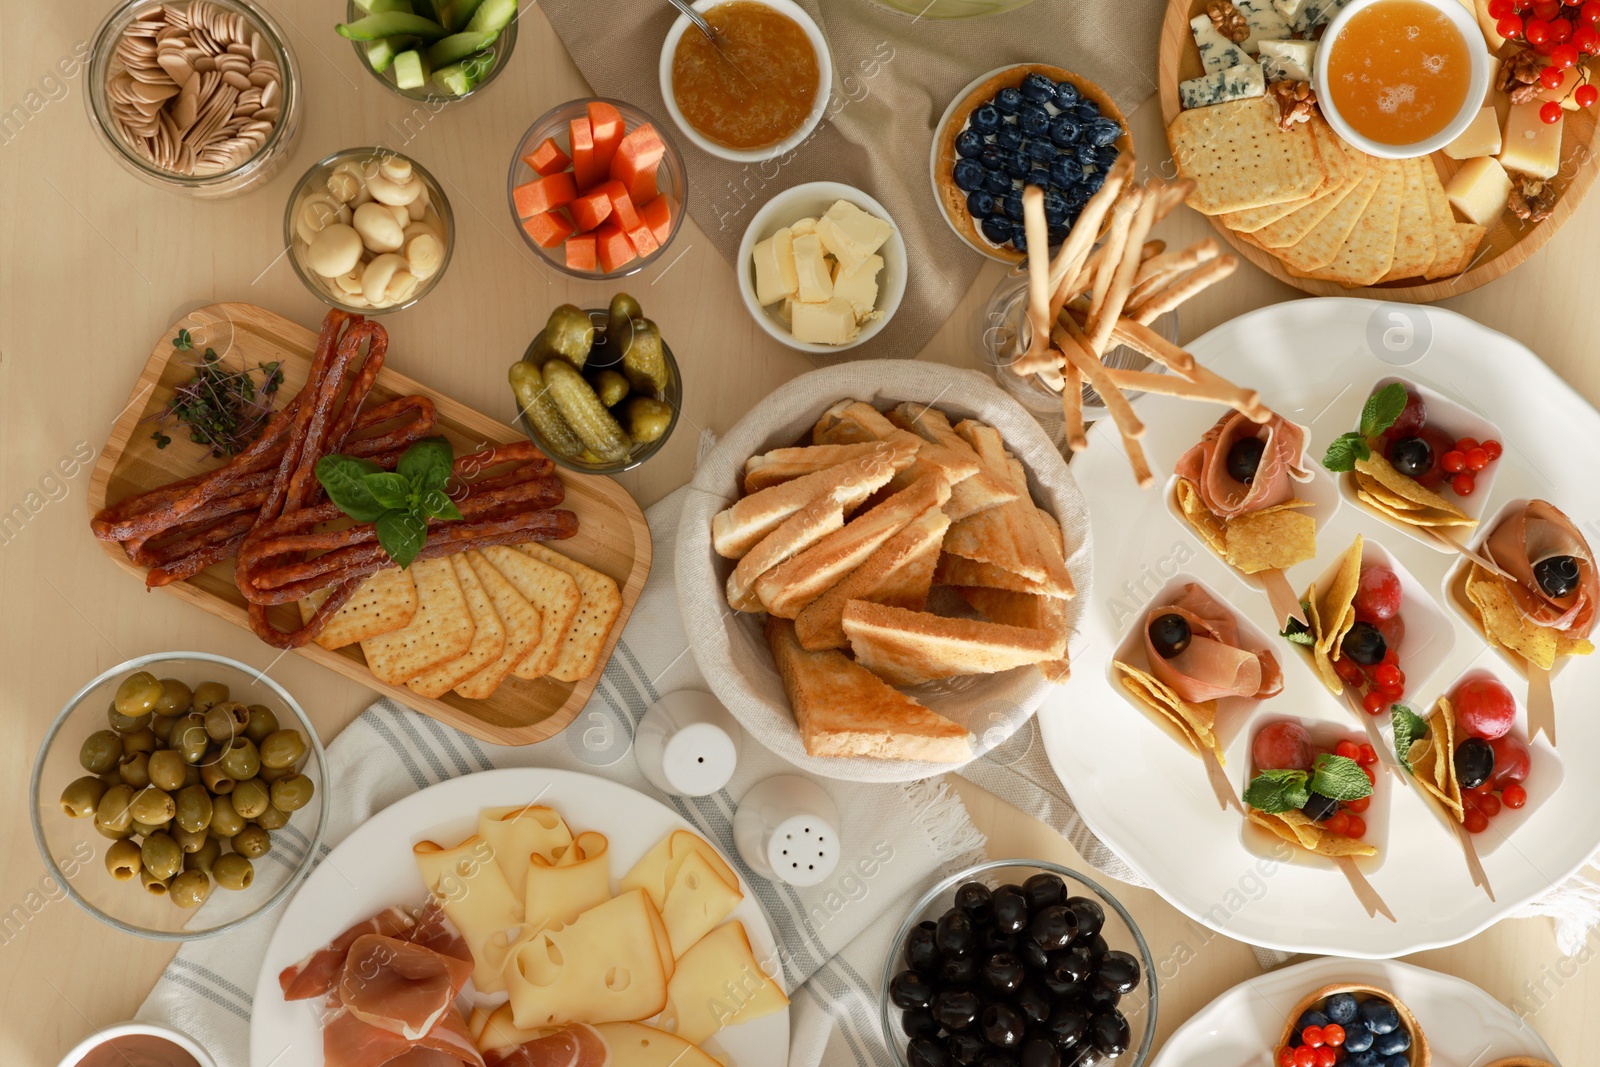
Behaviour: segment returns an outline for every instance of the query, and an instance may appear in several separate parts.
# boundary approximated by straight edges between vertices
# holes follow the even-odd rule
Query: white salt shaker
[[[710,693],[694,690],[682,690],[665,695],[649,708],[638,724],[634,742],[635,758],[647,781],[665,793],[687,796],[705,796],[725,787],[736,767],[743,732],[735,719]]]
[[[748,866],[760,876],[802,887],[816,885],[833,873],[840,856],[839,813],[832,797],[819,785],[808,778],[784,774],[759,782],[745,794],[736,812],[733,829],[736,848]]]

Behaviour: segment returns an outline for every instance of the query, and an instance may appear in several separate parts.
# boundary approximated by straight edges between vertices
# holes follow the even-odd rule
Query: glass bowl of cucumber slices
[[[347,0],[347,20],[336,28],[339,34],[350,41],[364,67],[392,92],[411,100],[449,102],[467,98],[487,87],[507,64],[514,49],[517,33],[518,0]]]

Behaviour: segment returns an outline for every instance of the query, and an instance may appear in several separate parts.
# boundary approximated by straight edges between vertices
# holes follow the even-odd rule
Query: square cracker
[[[1214,215],[1306,198],[1324,183],[1328,169],[1322,163],[1316,138],[1303,123],[1286,132],[1278,126],[1279,107],[1272,99],[1260,97],[1187,110],[1179,114],[1167,131],[1174,160],[1181,177],[1192,178],[1197,183],[1185,202],[1200,213]]]
[[[1292,272],[1306,275],[1333,262],[1339,254],[1345,242],[1361,220],[1382,182],[1386,171],[1376,159],[1369,163],[1364,179],[1344,195],[1340,202],[1300,241],[1274,252]]]
[[[505,644],[499,656],[470,677],[454,686],[457,694],[470,699],[483,699],[491,695],[522,659],[540,643],[542,623],[538,610],[526,599],[476,550],[468,550],[464,555],[487,595],[505,630]]]
[[[418,606],[416,587],[410,573],[397,567],[386,567],[363,579],[349,599],[328,621],[315,637],[316,644],[327,649],[337,649],[364,639],[395,631],[407,625],[415,614]],[[302,623],[307,623],[331,593],[331,588],[316,591],[298,602]]]
[[[1394,260],[1388,273],[1381,280],[1386,282],[1423,276],[1433,263],[1438,248],[1423,167],[1432,167],[1431,161],[1413,158],[1401,161],[1406,173],[1406,182],[1394,252]]]
[[[563,639],[581,604],[581,594],[574,578],[568,573],[507,546],[491,546],[482,550],[483,556],[540,614],[542,632],[538,642],[513,669],[512,673],[526,681],[550,675],[558,660]]]
[[[1463,236],[1457,228],[1454,213],[1443,183],[1431,158],[1420,161],[1420,170],[1436,244],[1435,258],[1423,276],[1429,280],[1453,274],[1463,257]]]
[[[415,614],[406,627],[361,641],[368,668],[374,676],[390,685],[398,685],[465,653],[471,645],[475,628],[467,602],[448,557],[414,560],[409,569],[416,588],[418,606]]]
[[[1379,183],[1365,210],[1332,260],[1324,267],[1308,272],[1311,277],[1334,281],[1347,287],[1371,286],[1388,273],[1393,264],[1402,207],[1406,189],[1406,169],[1400,160],[1386,159],[1378,162]]]
[[[1319,117],[1314,117],[1307,124],[1317,142],[1320,158],[1327,173],[1322,185],[1309,196],[1276,204],[1230,212],[1219,217],[1229,229],[1239,233],[1254,232],[1282,219],[1296,211],[1343,189],[1355,164],[1345,151],[1343,142],[1326,122]]]
[[[1325,186],[1319,195],[1284,217],[1251,233],[1241,235],[1251,242],[1265,249],[1277,249],[1296,244],[1308,234],[1342,202],[1345,196],[1355,189],[1365,178],[1373,160],[1358,149],[1339,140],[1338,148],[1343,160],[1343,181],[1337,188]]]
[[[506,646],[506,630],[489,596],[464,555],[459,554],[448,557],[467,602],[475,628],[471,644],[465,653],[407,681],[407,687],[425,697],[438,698],[498,658]]]
[[[556,662],[549,672],[550,676],[561,681],[576,681],[588,677],[597,666],[600,653],[621,611],[622,597],[616,582],[607,575],[574,561],[539,542],[529,542],[516,547],[534,559],[566,572],[576,583],[581,597],[578,609],[562,640]]]

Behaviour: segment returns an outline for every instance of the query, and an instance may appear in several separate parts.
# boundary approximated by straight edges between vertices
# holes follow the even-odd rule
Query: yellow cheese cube
[[[793,256],[797,277],[797,299],[802,302],[825,302],[832,297],[832,285],[831,274],[825,259],[822,244],[817,234],[807,234],[793,240]]]
[[[1539,116],[1540,102],[1534,101],[1522,104],[1512,104],[1506,121],[1502,149],[1499,157],[1500,163],[1507,169],[1546,179],[1553,177],[1559,171],[1562,130],[1565,116],[1553,124],[1545,124]]]
[[[1459,169],[1446,186],[1446,192],[1451,204],[1471,222],[1489,227],[1505,209],[1511,189],[1511,181],[1498,161],[1492,157],[1479,157],[1468,161]]]
[[[848,270],[841,261],[833,276],[834,296],[847,300],[851,305],[858,320],[864,320],[874,312],[878,293],[877,275],[883,266],[882,257],[872,253],[855,270]]]
[[[807,234],[815,234],[818,221],[817,217],[808,217],[797,221],[791,224],[789,228],[794,236],[797,237]]]
[[[1489,67],[1488,86],[1486,97],[1486,103],[1492,103],[1497,89],[1502,61],[1492,53],[1488,58]]]
[[[839,297],[834,297],[818,303],[796,302],[791,304],[793,337],[799,342],[830,345],[842,344],[854,338],[859,331],[855,312],[849,301]]]
[[[1541,101],[1556,101],[1566,110],[1577,110],[1578,106],[1573,91],[1577,86],[1585,81],[1583,63],[1563,70],[1561,84],[1553,89],[1546,88],[1539,93],[1537,99]]]
[[[756,244],[752,252],[758,302],[764,306],[779,302],[797,291],[798,281],[795,264],[792,234],[790,228],[784,227],[775,232],[773,236]]]
[[[1498,154],[1502,145],[1501,130],[1495,107],[1487,106],[1482,109],[1463,133],[1442,150],[1452,159],[1463,160]]]
[[[888,239],[893,228],[885,221],[875,217],[848,201],[840,200],[835,202],[817,224],[817,233],[826,249],[848,270],[855,270]]]

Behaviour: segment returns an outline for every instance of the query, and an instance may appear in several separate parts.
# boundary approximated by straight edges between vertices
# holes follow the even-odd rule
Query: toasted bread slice
[[[1035,582],[996,566],[944,553],[939,557],[933,582],[937,585],[957,587],[986,587],[1067,599],[1070,591],[1056,588],[1047,583]]]
[[[822,539],[810,548],[767,572],[755,583],[756,594],[768,612],[786,618],[795,618],[806,606],[864,562],[887,541],[930,507],[942,508],[949,497],[949,485],[939,476],[928,476],[847,523],[844,528]]]
[[[712,531],[714,549],[725,558],[740,559],[791,516],[814,500],[830,497],[847,511],[851,511],[892,478],[898,469],[895,465],[904,449],[913,447],[914,442],[904,445],[885,443],[879,449],[843,464],[794,479],[745,497],[713,518]]]
[[[761,602],[755,591],[755,583],[773,568],[803,551],[844,526],[844,509],[831,497],[825,497],[807,504],[760,542],[740,560],[727,581],[726,592],[729,605],[738,611],[751,613],[763,610]]]
[[[859,599],[917,610],[924,608],[939,553],[939,546],[950,521],[941,509],[931,507],[884,543],[867,560],[802,610],[796,618],[796,634],[802,646],[811,651],[849,647],[842,625],[842,614],[849,600]]]
[[[897,443],[909,440],[919,445],[913,462],[895,475],[888,485],[888,491],[897,492],[930,473],[939,473],[954,487],[979,473],[982,468],[976,453],[957,439],[958,449],[898,426],[886,416],[865,402],[851,401],[834,405],[813,432],[817,439],[837,443],[860,440],[864,437]],[[1003,492],[1008,491],[1004,482],[996,487]]]
[[[885,417],[868,403],[847,398],[838,402],[826,411],[813,429],[814,444],[844,444],[887,439],[895,428]]]
[[[970,442],[990,473],[1005,480],[1021,493],[1015,501],[982,512],[953,524],[944,544],[945,552],[996,566],[1034,582],[1065,591],[1071,590],[1071,580],[1053,533],[1041,523],[1026,489],[1026,474],[1021,465],[1005,452],[1003,441],[993,428],[967,419],[957,430]]]
[[[846,604],[842,624],[858,663],[892,684],[905,686],[967,674],[990,674],[1061,657],[1065,650],[1065,635],[983,621],[949,618],[856,600]]]
[[[1056,634],[1061,637],[1064,649],[1068,633],[1066,625],[1066,601],[1062,599],[999,589],[979,587],[959,587],[955,590],[974,608],[992,622]],[[1037,664],[1045,679],[1058,685],[1070,678],[1070,666],[1065,651],[1060,660],[1041,661]]]
[[[814,756],[859,757],[920,760],[934,762],[962,762],[972,757],[967,729],[898,692],[838,651],[809,652],[800,647],[791,622],[770,615],[766,622],[766,635],[808,753]]]
[[[928,405],[901,403],[885,415],[893,424],[915,434],[937,448],[928,450],[929,463],[948,459],[945,450],[965,461],[976,458],[981,463],[982,459],[970,443],[959,435],[943,412]],[[952,520],[957,521],[993,507],[1015,500],[1021,495],[1008,478],[1002,478],[989,470],[981,468],[969,477],[953,482],[952,498],[946,509]]]
[[[870,454],[874,451],[876,440],[850,444],[809,446],[777,449],[750,457],[745,463],[744,493],[752,494],[801,476],[830,468]],[[913,457],[909,454],[895,458],[900,465],[909,465]]]

